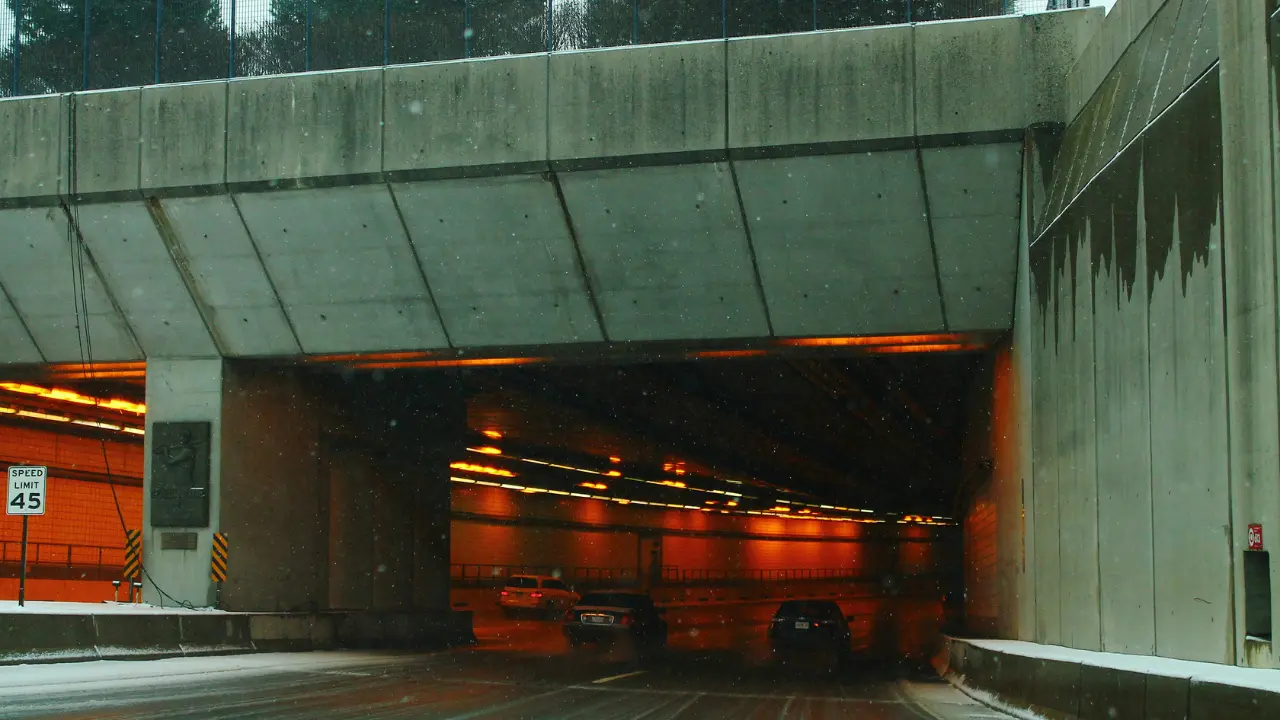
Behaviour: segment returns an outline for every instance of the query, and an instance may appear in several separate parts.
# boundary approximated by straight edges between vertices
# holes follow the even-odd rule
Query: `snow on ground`
[[[160,607],[142,603],[116,603],[112,602],[96,603],[52,602],[27,602],[24,607],[19,607],[16,601],[0,601],[0,614],[20,613],[88,615],[103,614],[130,614],[151,613],[174,614],[199,613],[213,613],[224,612],[210,608],[187,609],[179,607]]]
[[[299,653],[275,653],[214,657],[181,658],[147,661],[98,661],[75,663],[6,666],[0,674],[0,698],[49,694],[65,690],[88,692],[98,689],[112,689],[193,683],[203,680],[290,673],[350,674],[350,668],[379,667],[404,661],[404,656],[391,653],[344,651]]]
[[[969,644],[988,650],[1027,657],[1080,663],[1092,666],[1178,678],[1183,678],[1252,688],[1280,694],[1280,670],[1246,668],[1210,663],[1179,660],[1168,658],[1079,650],[1058,646],[1006,640],[964,640]]]

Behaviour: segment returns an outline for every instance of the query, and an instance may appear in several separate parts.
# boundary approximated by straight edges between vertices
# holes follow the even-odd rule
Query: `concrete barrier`
[[[98,659],[93,621],[91,616],[35,614],[22,613],[0,615],[0,665],[27,663],[65,662]]]
[[[1187,663],[1186,675],[1166,666],[1154,675],[1130,668],[1109,667],[1105,662],[1075,661],[1071,651],[1063,651],[1062,658],[1036,657],[983,647],[953,637],[934,660],[941,674],[964,689],[982,691],[1007,707],[1023,710],[1051,720],[1242,720],[1246,718],[1280,718],[1280,692],[1218,680],[1219,670],[1204,670],[1201,664]],[[1197,677],[1202,672],[1210,672],[1213,680]]]
[[[244,615],[216,614],[187,615],[178,616],[181,634],[181,649],[184,656],[195,656],[229,654],[253,652],[255,648],[251,639],[249,617]]]
[[[255,649],[265,652],[294,652],[309,651],[317,648],[315,626],[318,622],[324,624],[328,630],[328,642],[325,646],[332,646],[332,619],[321,619],[313,615],[255,614],[247,616],[249,637]]]
[[[425,650],[475,642],[471,612],[452,610],[440,612],[355,612],[336,615],[334,625],[337,645],[344,648],[361,649],[391,648]]]
[[[1189,686],[1188,720],[1239,720],[1253,718],[1280,718],[1280,693],[1270,692],[1259,689],[1192,679]]]
[[[104,659],[121,660],[261,652],[290,652],[339,648],[432,650],[475,642],[471,612],[444,611],[436,612],[346,612],[302,614],[278,613],[251,614],[221,613],[166,614],[158,613],[84,615],[17,613],[0,615],[0,665]]]
[[[94,627],[98,654],[103,659],[155,659],[182,656],[180,615],[152,614],[103,614],[91,616]]]

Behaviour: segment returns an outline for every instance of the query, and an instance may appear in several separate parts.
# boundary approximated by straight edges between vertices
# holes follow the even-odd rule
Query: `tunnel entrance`
[[[458,360],[356,356],[289,363],[224,362],[219,418],[221,487],[210,500],[211,527],[232,537],[231,585],[209,599],[231,609],[340,612],[434,607],[469,613],[483,646],[547,655],[566,650],[560,622],[573,602],[603,591],[646,593],[664,611],[672,653],[750,664],[764,662],[771,618],[783,603],[830,601],[839,605],[856,651],[865,657],[921,660],[934,650],[941,630],[965,624],[965,596],[981,577],[986,537],[972,501],[989,473],[989,416],[993,359],[986,343],[830,344],[784,350],[734,347],[628,356]],[[147,528],[148,562],[161,569],[180,553],[202,563],[206,547],[169,547],[167,536],[209,534],[200,528],[151,527],[143,521],[146,401],[165,403],[171,375],[146,378],[143,367],[100,368],[94,378],[43,370],[0,383],[1,462],[49,465],[57,510],[47,518],[31,565],[36,599],[98,601],[121,597],[109,581],[122,578],[126,529]],[[1,591],[14,596],[17,530],[5,524]],[[162,576],[160,586],[143,588],[148,603],[174,593],[176,584]],[[502,592],[539,597],[527,607],[504,607]],[[237,584],[235,574],[248,572],[255,580]]]
[[[451,608],[472,613],[481,640],[549,652],[564,645],[559,626],[571,599],[611,589],[646,593],[667,612],[672,651],[760,659],[771,617],[784,601],[832,600],[842,608],[857,650],[867,657],[923,660],[934,650],[941,630],[963,623],[966,576],[961,522],[969,497],[990,470],[972,426],[986,422],[990,360],[986,352],[852,353],[845,351],[788,355],[721,353],[693,360],[562,362],[456,367],[343,367],[331,376],[376,417],[379,405],[433,408],[442,393],[462,400],[466,426],[448,460],[450,519],[449,567]],[[370,555],[363,572],[376,572],[379,563]]]

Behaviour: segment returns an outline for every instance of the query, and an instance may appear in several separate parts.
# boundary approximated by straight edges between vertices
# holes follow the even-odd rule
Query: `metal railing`
[[[556,577],[575,587],[626,587],[640,584],[645,574],[634,567],[607,568],[603,567],[572,567],[537,565],[451,564],[451,578],[454,585],[462,587],[501,587],[509,576],[516,575],[546,575]],[[733,569],[684,569],[673,566],[663,566],[657,584],[674,586],[767,584],[772,583],[838,581],[879,581],[879,576],[869,573],[867,569],[837,568]],[[919,577],[933,579],[934,573]],[[902,580],[915,580],[920,578],[910,577]]]
[[[467,58],[822,30],[1001,15],[1088,4],[1088,0],[62,0],[5,0],[0,9],[0,96],[11,96]]]
[[[638,585],[641,579],[635,567],[610,568],[602,567],[575,567],[527,565],[475,564],[451,564],[451,578],[454,585],[470,587],[500,587],[510,575],[546,575],[559,578],[572,585],[590,587],[614,586],[619,587]],[[676,572],[674,568],[663,568],[664,572]]]
[[[54,543],[40,543],[34,542],[28,544],[28,555],[27,560],[29,568],[48,568],[93,570],[98,573],[124,569],[125,549],[121,547],[113,547]],[[0,565],[18,565],[21,560],[21,541],[3,539],[0,543]]]

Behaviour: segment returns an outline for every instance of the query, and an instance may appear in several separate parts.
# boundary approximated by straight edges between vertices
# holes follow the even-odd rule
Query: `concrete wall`
[[[1223,662],[1234,657],[1227,445],[1225,332],[1222,319],[1222,265],[1219,212],[1222,168],[1216,72],[1204,78],[1116,160],[1032,246],[1033,348],[1036,364],[1034,471],[1037,555],[1037,640],[1075,647]]]
[[[1252,121],[1270,137],[1271,102],[1246,104],[1227,91],[1227,46],[1241,41],[1222,30],[1223,69],[1216,64],[1220,22],[1244,26],[1233,3],[1170,0],[1166,3],[1120,2],[1076,71],[1102,57],[1116,57],[1064,135],[1060,154],[1049,154],[1053,179],[1031,236],[1029,328],[1015,326],[1015,349],[1032,371],[1030,526],[1022,536],[1032,546],[1034,619],[1021,637],[1079,648],[1229,663],[1243,661],[1237,556],[1241,487],[1254,486],[1258,470],[1276,473],[1261,442],[1274,444],[1275,316],[1273,239],[1228,242],[1224,222],[1239,192],[1237,167],[1258,164],[1226,149],[1251,132],[1226,125],[1240,106],[1257,108]],[[1246,65],[1266,58],[1255,40]],[[1275,202],[1270,177],[1263,182],[1267,208]],[[1036,187],[1023,205],[1036,217]],[[1260,131],[1253,131],[1252,159],[1258,157]],[[1246,35],[1261,36],[1258,13]],[[1252,445],[1243,448],[1236,429],[1243,428]],[[1260,203],[1246,204],[1255,223]],[[1251,480],[1238,474],[1253,466]]]
[[[1220,4],[1221,85],[1224,185],[1221,228],[1226,282],[1225,311],[1229,398],[1231,488],[1233,507],[1229,536],[1235,558],[1241,559],[1246,549],[1248,524],[1261,523],[1264,531],[1280,525],[1280,410],[1277,350],[1278,296],[1276,282],[1277,213],[1280,209],[1280,159],[1277,142],[1280,113],[1275,83],[1280,42],[1280,25],[1269,15],[1278,9],[1272,0]],[[1269,641],[1248,640],[1239,628],[1234,639],[1239,663],[1265,667],[1280,667],[1280,656]],[[1272,619],[1280,609],[1280,577],[1275,560],[1271,560]],[[1237,568],[1235,590],[1237,619],[1243,624],[1245,589],[1241,572]]]
[[[1269,640],[1245,637],[1242,561],[1249,523],[1280,524],[1277,347],[1276,241],[1278,108],[1275,87],[1274,2],[1171,1],[1119,3],[1072,78],[1112,41],[1115,62],[1065,133],[1030,253],[1031,333],[1015,330],[1015,348],[1029,357],[1032,371],[1032,528],[1035,619],[1030,639],[1091,649],[1267,667],[1278,665]],[[1023,204],[1034,212],[1035,194]]]

